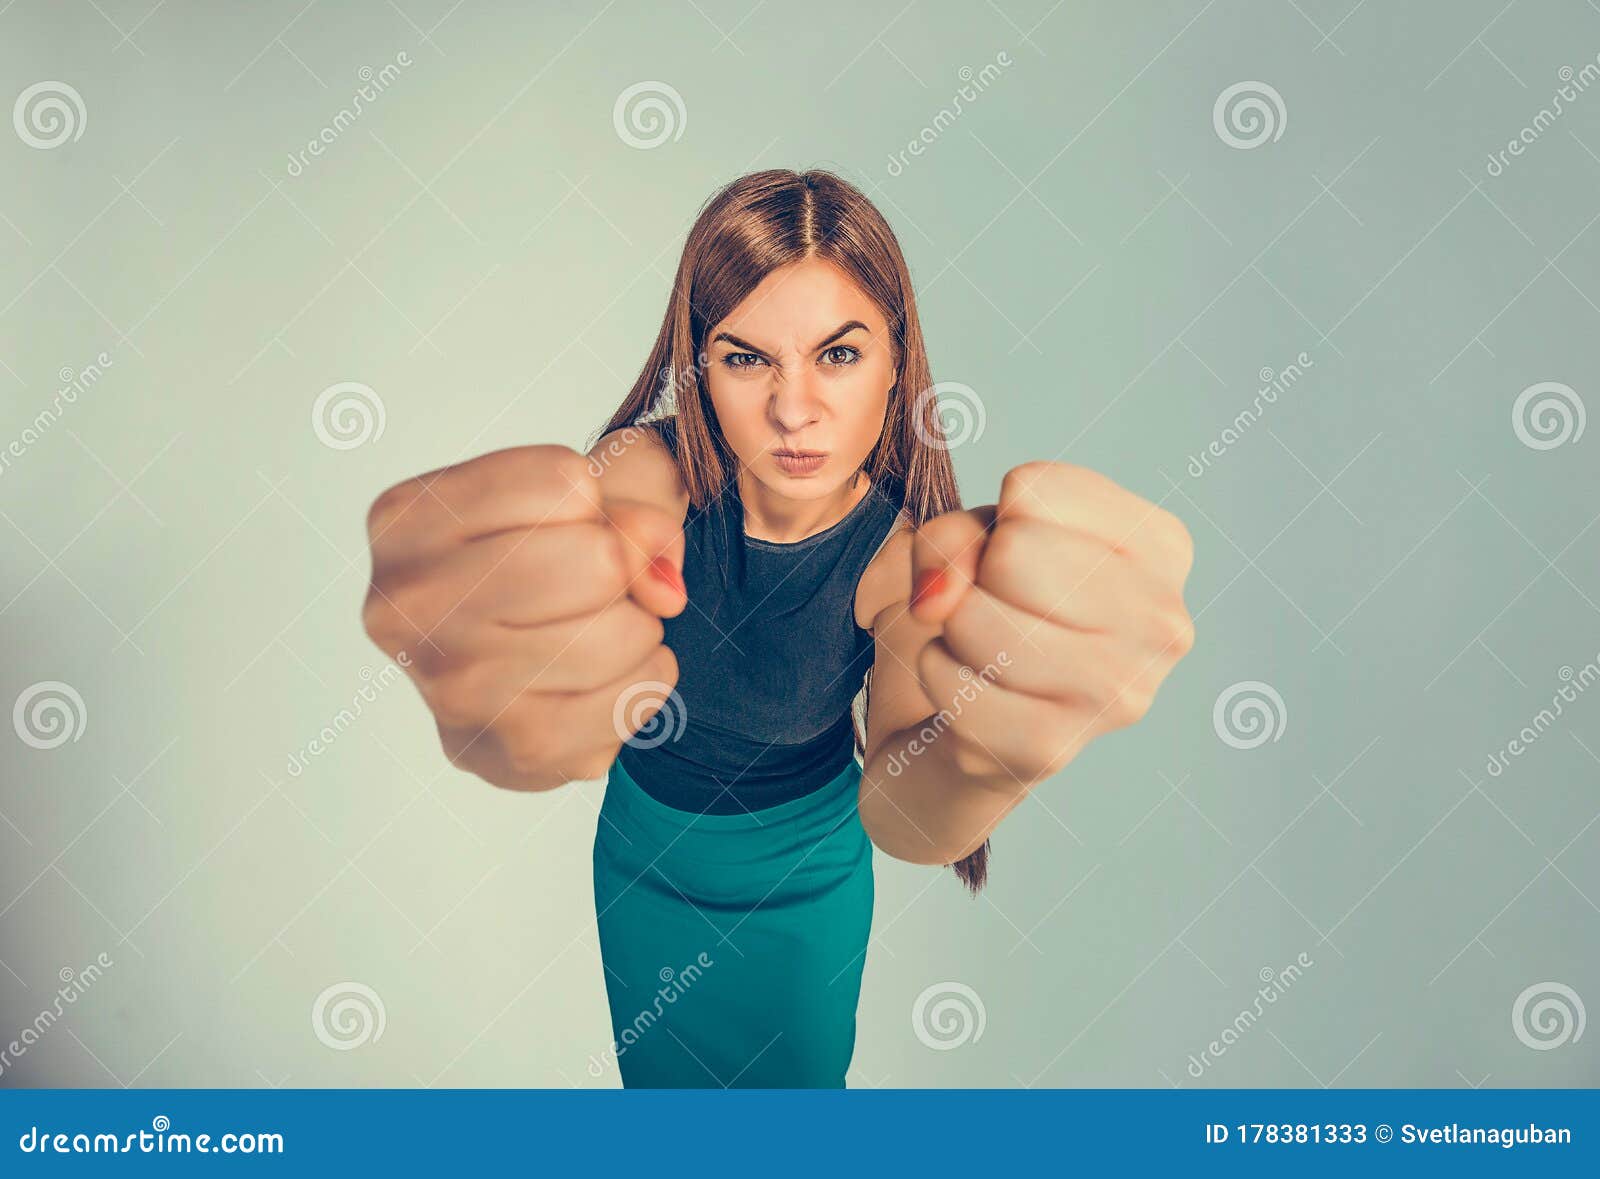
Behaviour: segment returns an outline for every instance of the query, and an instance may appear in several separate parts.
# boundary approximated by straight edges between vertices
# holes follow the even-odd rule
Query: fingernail
[[[651,560],[649,564],[649,571],[653,576],[678,592],[686,595],[686,587],[678,570],[668,558],[658,557]]]
[[[926,570],[919,574],[915,580],[910,601],[910,605],[916,605],[923,600],[936,594],[943,588],[946,578],[946,573],[943,568]]]

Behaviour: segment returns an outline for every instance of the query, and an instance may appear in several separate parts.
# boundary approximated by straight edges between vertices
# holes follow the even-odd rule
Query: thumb
[[[638,500],[607,498],[602,503],[602,510],[611,524],[629,580],[629,594],[642,608],[661,618],[676,616],[686,607],[687,595],[682,576],[684,537],[681,520],[654,504]]]
[[[950,512],[927,521],[918,527],[913,537],[911,613],[918,621],[941,624],[949,618],[976,579],[978,566],[994,516],[994,507],[986,507]]]

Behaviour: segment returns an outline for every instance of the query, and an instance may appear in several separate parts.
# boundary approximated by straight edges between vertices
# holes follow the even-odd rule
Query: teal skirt
[[[593,872],[598,931],[617,1063],[625,1087],[843,1087],[855,1044],[856,1014],[874,899],[870,844],[856,810],[861,767],[853,760],[833,781],[801,798],[753,813],[700,815],[672,808],[647,795],[617,762],[611,766],[594,845]]]

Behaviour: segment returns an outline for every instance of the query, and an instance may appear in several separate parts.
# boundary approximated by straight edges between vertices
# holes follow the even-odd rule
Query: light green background
[[[52,679],[78,691],[88,716],[76,741],[41,750],[0,728],[0,1045],[50,1005],[61,969],[115,962],[0,1085],[614,1085],[588,1066],[609,1042],[588,875],[598,784],[531,798],[500,793],[447,767],[415,691],[394,683],[298,777],[287,766],[383,664],[358,627],[367,503],[395,480],[497,447],[544,440],[581,445],[619,401],[653,339],[686,224],[716,185],[759,166],[836,167],[880,202],[909,255],[937,379],[968,385],[986,412],[983,432],[954,455],[968,503],[991,502],[1009,466],[1056,457],[1098,468],[1185,519],[1199,547],[1188,596],[1200,637],[1142,725],[1099,742],[1014,814],[996,836],[992,887],[973,902],[949,874],[878,859],[878,905],[852,1083],[863,1085],[1549,1086],[1600,1081],[1600,1032],[1534,1051],[1514,1031],[1513,1006],[1526,989],[1556,982],[1600,1004],[1600,689],[1588,692],[1498,778],[1485,765],[1600,650],[1600,425],[1550,450],[1519,441],[1511,409],[1524,388],[1558,381],[1600,413],[1600,87],[1582,94],[1496,177],[1487,163],[1600,48],[1600,11],[1591,3],[1126,2],[514,4],[487,0],[282,4],[14,0],[0,14],[4,106],[38,80],[70,83],[87,110],[79,139],[37,150],[0,122],[0,444],[22,439],[60,385],[105,352],[111,367],[0,473],[0,705]],[[369,985],[384,1004],[384,1035],[353,1051],[330,1051],[312,1032],[313,1001],[345,981]],[[319,392],[346,380],[371,386],[386,410],[383,434],[349,451],[320,443],[310,415]],[[627,146],[612,124],[615,99],[639,81],[665,82],[682,97],[681,135],[649,150]],[[1218,739],[1213,704],[1239,681],[1270,683],[1287,711],[1277,740],[1240,750]],[[1280,137],[1231,148],[1213,126],[1213,103],[1239,81],[1267,83],[1284,102]],[[959,1048],[930,1049],[912,1026],[918,995],[953,981],[977,994],[984,1022]],[[1259,974],[1305,952],[1315,964],[1198,1080],[1185,1066],[1251,1005]],[[335,121],[360,81],[404,51],[412,64],[297,177],[288,158]],[[1199,479],[1187,464],[1303,351],[1311,366]],[[1004,52],[1012,63],[951,124],[939,119],[962,80]],[[892,176],[889,156],[938,123],[925,152]]]

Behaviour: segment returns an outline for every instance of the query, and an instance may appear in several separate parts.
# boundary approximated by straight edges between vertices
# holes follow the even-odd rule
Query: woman
[[[871,846],[912,863],[950,865],[974,892],[985,882],[989,832],[1036,784],[1061,770],[1092,737],[1137,720],[1194,635],[1181,593],[1193,556],[1188,533],[1171,515],[1094,473],[1048,460],[1010,470],[994,505],[961,511],[906,265],[890,226],[860,192],[831,173],[772,170],[737,179],[707,203],[687,240],[659,335],[639,378],[586,457],[558,445],[507,449],[413,479],[382,494],[368,517],[375,569],[364,616],[368,633],[392,656],[403,651],[453,763],[502,788],[536,791],[606,777],[592,865],[601,950],[619,1068],[627,1086],[842,1086],[855,1041],[855,1014],[873,907]]]

